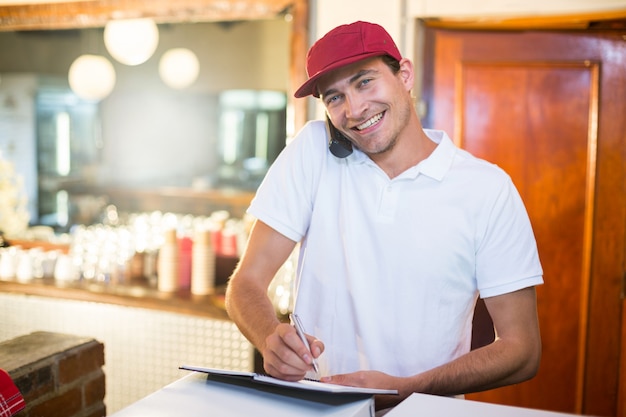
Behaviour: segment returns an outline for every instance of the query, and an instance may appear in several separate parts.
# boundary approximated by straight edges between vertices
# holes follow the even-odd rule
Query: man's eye
[[[368,84],[372,80],[370,79],[364,79],[360,82],[360,86],[364,86]]]
[[[338,95],[331,95],[333,96],[329,96],[326,100],[326,103],[329,104],[330,104],[339,100],[340,96]]]

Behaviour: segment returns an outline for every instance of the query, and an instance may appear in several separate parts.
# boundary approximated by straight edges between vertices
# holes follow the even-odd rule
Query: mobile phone
[[[328,146],[331,153],[335,156],[339,158],[344,158],[350,155],[353,151],[352,143],[333,125],[328,116],[327,117],[327,123],[326,123],[328,132],[329,140]]]

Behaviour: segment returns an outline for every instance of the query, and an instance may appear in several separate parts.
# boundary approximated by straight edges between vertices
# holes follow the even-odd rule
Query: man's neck
[[[411,168],[430,156],[437,146],[437,143],[433,142],[424,132],[420,123],[419,128],[410,129],[410,133],[399,140],[393,148],[383,153],[369,156],[387,175],[391,180]]]

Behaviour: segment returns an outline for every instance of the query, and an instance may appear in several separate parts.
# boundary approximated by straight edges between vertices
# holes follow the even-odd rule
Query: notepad
[[[367,395],[374,395],[385,394],[398,395],[398,390],[355,387],[333,384],[312,380],[305,379],[298,381],[288,381],[276,378],[268,375],[251,372],[228,370],[187,365],[182,365],[179,369],[206,373],[210,375],[214,375],[238,379],[245,379],[259,383],[305,391],[311,391],[325,393]]]

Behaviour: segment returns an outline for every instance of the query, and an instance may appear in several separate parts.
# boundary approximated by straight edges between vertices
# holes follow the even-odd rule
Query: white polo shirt
[[[479,159],[456,147],[443,131],[425,131],[438,146],[430,157],[391,180],[366,154],[356,150],[348,157],[340,160],[328,152],[324,121],[314,121],[307,124],[274,162],[253,200],[248,212],[292,240],[301,243],[295,310],[301,317],[307,331],[325,343],[325,351],[319,361],[322,375],[375,369],[398,377],[412,375],[448,362],[470,350],[473,311],[477,296],[491,297],[542,283],[542,271],[531,226],[520,196],[506,173],[495,165]]]

